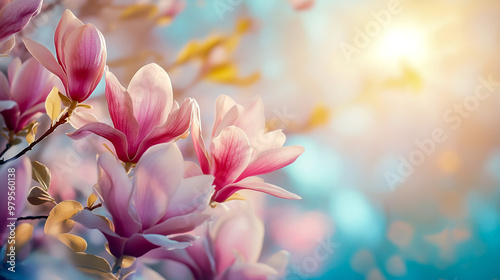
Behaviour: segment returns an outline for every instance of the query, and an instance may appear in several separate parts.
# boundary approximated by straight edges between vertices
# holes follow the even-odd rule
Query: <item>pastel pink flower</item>
[[[92,133],[100,136],[110,141],[114,147],[118,158],[124,162],[138,162],[147,149],[155,145],[174,141],[182,137],[188,132],[191,122],[194,100],[187,98],[180,107],[173,99],[172,87],[168,74],[158,65],[153,63],[142,67],[133,77],[127,89],[123,88],[114,75],[110,72],[106,71],[106,96],[109,111],[114,127],[98,122],[88,123],[70,135],[73,139],[80,139]]]
[[[266,132],[263,102],[260,98],[246,108],[238,104],[228,96],[222,95],[216,99],[216,110],[215,121],[213,126],[209,151],[206,150],[202,135],[199,112],[197,113],[192,125],[192,138],[200,166],[204,174],[211,174],[215,176],[215,192],[211,201],[223,202],[240,189],[248,189],[267,193],[278,197],[290,199],[300,199],[300,197],[277,186],[263,182],[263,180],[255,176],[272,172],[293,163],[303,152],[304,148],[300,146],[291,146],[283,147],[286,137],[281,130]]]
[[[72,218],[88,228],[97,228],[105,235],[109,243],[110,252],[116,257],[127,256],[139,257],[154,248],[175,249],[184,248],[191,245],[192,237],[184,235],[178,235],[192,230],[210,216],[200,213],[207,205],[214,176],[202,175],[184,178],[184,161],[181,153],[176,144],[160,144],[146,152],[133,171],[132,179],[129,178],[121,163],[109,153],[101,155],[98,160],[99,178],[98,184],[94,188],[103,205],[111,216],[114,227],[112,229],[102,218],[85,209]]]
[[[0,54],[6,54],[11,51],[15,44],[15,39],[14,35],[24,29],[30,21],[32,17],[36,16],[40,12],[42,5],[42,0],[0,0]]]
[[[15,133],[21,131],[29,122],[38,117],[41,112],[45,112],[45,101],[47,96],[54,86],[59,86],[60,84],[57,77],[48,71],[39,63],[35,59],[31,58],[21,64],[21,59],[17,58],[10,63],[7,73],[8,78],[2,73],[0,73],[0,114],[3,116],[7,129]]]
[[[94,90],[100,81],[103,74],[107,56],[105,40],[100,31],[92,24],[84,24],[70,11],[66,9],[57,27],[54,38],[55,48],[56,46],[57,61],[46,47],[28,38],[23,40],[29,52],[45,67],[60,78],[64,85],[68,97],[75,101],[81,102],[87,99]]]
[[[289,254],[285,251],[279,251],[266,260],[262,261],[260,259],[264,238],[264,227],[261,221],[256,217],[250,204],[245,201],[232,201],[230,207],[221,207],[214,216],[213,220],[209,220],[193,232],[201,237],[193,242],[193,246],[180,250],[171,251],[159,250],[153,250],[145,256],[157,259],[165,259],[182,264],[188,269],[190,275],[185,275],[184,269],[172,272],[179,279],[215,280],[230,280],[234,279],[243,280],[280,279],[284,276]]]

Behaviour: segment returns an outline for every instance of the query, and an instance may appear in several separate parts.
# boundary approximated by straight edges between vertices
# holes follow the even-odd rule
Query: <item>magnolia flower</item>
[[[161,250],[152,250],[147,256],[152,258],[172,260],[183,265],[189,270],[189,275],[185,275],[184,270],[177,270],[177,279],[220,280],[230,280],[234,279],[243,280],[280,279],[284,276],[289,254],[285,251],[279,251],[264,262],[259,262],[264,239],[264,228],[262,222],[256,217],[250,204],[245,201],[232,201],[233,205],[229,208],[225,207],[216,214],[213,221],[208,221],[202,226],[196,228],[195,233],[200,235],[200,238],[193,242],[193,246],[180,250],[169,251]]]
[[[170,237],[166,237],[170,235],[189,232],[209,217],[199,212],[207,205],[213,177],[208,175],[202,175],[183,178],[184,168],[184,161],[181,153],[176,144],[162,144],[150,149],[138,163],[134,171],[133,178],[129,179],[121,164],[109,153],[101,155],[98,160],[99,178],[98,184],[94,188],[103,205],[111,215],[114,227],[114,231],[102,218],[85,209],[72,219],[90,228],[96,228],[102,231],[108,240],[111,253],[117,258],[125,255],[129,256],[138,257],[151,250],[160,247],[171,249],[185,248],[190,245],[191,239],[185,235]]]
[[[211,174],[215,176],[215,192],[211,201],[223,202],[240,189],[249,189],[267,193],[278,197],[290,199],[300,199],[300,197],[277,186],[263,182],[260,178],[254,176],[272,172],[293,163],[304,150],[302,146],[293,146],[283,147],[286,137],[281,130],[265,132],[264,106],[260,98],[250,106],[246,108],[236,103],[228,96],[222,95],[217,98],[215,122],[213,126],[209,152],[206,150],[201,131],[199,111],[193,121],[192,137],[196,153],[202,170],[204,174]]]
[[[93,133],[105,138],[113,144],[117,156],[121,161],[136,163],[149,147],[162,143],[172,142],[184,136],[188,131],[190,125],[194,100],[187,98],[180,107],[173,99],[172,89],[169,77],[163,68],[153,63],[140,68],[132,79],[127,89],[123,88],[114,75],[110,72],[106,71],[106,98],[108,102],[108,107],[114,127],[98,122],[88,123],[70,135],[73,139],[79,139]]]
[[[20,131],[41,112],[45,111],[44,103],[48,95],[54,86],[58,86],[59,82],[56,76],[52,74],[48,71],[33,58],[29,59],[22,64],[20,58],[16,58],[10,64],[7,72],[8,78],[2,73],[0,73],[0,113],[3,117],[8,130],[17,133]]]
[[[42,45],[32,40],[25,38],[24,42],[29,52],[45,67],[60,78],[64,85],[68,97],[72,100],[79,102],[86,100],[94,90],[100,81],[103,74],[106,61],[106,49],[104,37],[98,29],[91,24],[83,24],[79,19],[75,17],[71,11],[66,10],[63,15],[57,27],[54,39],[57,56],[57,61],[48,49]]]
[[[40,12],[42,5],[42,0],[2,0],[0,3],[0,55],[9,53],[15,45],[15,38],[13,35],[25,28],[29,21]]]

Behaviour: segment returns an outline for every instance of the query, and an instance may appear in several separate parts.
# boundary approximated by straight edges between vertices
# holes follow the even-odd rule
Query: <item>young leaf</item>
[[[54,201],[54,199],[43,189],[37,186],[32,188],[31,189],[27,199],[30,204],[35,205],[40,205],[44,203]]]
[[[97,195],[93,193],[91,193],[88,198],[87,201],[87,207],[90,208],[91,208],[97,199]]]
[[[26,137],[26,141],[30,144],[35,141],[35,137],[37,132],[38,124],[39,123],[34,123],[33,125],[29,127]]]
[[[51,173],[49,169],[44,165],[37,161],[32,161],[32,176],[33,180],[34,180],[41,184],[41,187],[46,191],[50,190],[49,189],[50,184],[51,180]]]
[[[44,231],[47,234],[51,235],[65,233],[69,232],[73,227],[76,222],[70,219],[80,211],[83,210],[83,206],[79,202],[70,200],[67,200],[60,203],[53,208],[50,212],[45,224]]]
[[[65,233],[57,236],[58,239],[67,246],[71,249],[76,252],[83,252],[85,251],[87,247],[87,243],[82,237],[67,233]]]
[[[52,90],[47,97],[45,104],[46,113],[47,113],[53,122],[54,123],[61,111],[61,99],[59,95],[59,90],[55,87],[54,86]]]
[[[71,104],[72,103],[70,99],[66,96],[60,92],[58,92],[58,94],[64,106],[69,107]]]
[[[75,266],[85,268],[89,268],[97,270],[104,272],[111,272],[111,267],[107,261],[103,258],[95,255],[83,253],[77,253],[73,256],[72,260]]]

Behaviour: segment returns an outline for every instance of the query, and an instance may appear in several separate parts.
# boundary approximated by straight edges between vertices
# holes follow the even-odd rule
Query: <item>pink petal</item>
[[[188,178],[197,176],[202,175],[203,175],[203,172],[202,172],[200,167],[194,162],[190,161],[185,161],[184,164],[184,178]]]
[[[60,78],[63,83],[66,88],[67,86],[67,79],[66,75],[63,70],[54,57],[50,51],[44,46],[28,38],[24,38],[23,41],[27,49],[36,60],[41,64],[48,70]]]
[[[136,257],[139,257],[150,251],[159,247],[168,250],[183,249],[192,245],[188,242],[180,242],[172,240],[167,237],[163,235],[153,234],[137,234],[132,236],[125,245],[123,253],[125,255]]]
[[[159,224],[155,225],[155,226],[144,231],[145,234],[157,234],[166,235],[184,233],[194,230],[197,226],[201,224],[211,216],[204,214],[192,213],[183,216],[179,216],[166,220]]]
[[[212,157],[212,168],[215,179],[216,190],[217,190],[235,181],[245,169],[250,161],[251,153],[251,149],[250,144],[246,135],[241,129],[233,126],[231,126],[224,129],[218,137],[212,140],[212,143],[210,149]]]
[[[223,202],[227,199],[238,190],[245,189],[257,191],[262,192],[278,197],[286,199],[301,199],[301,197],[284,189],[274,185],[262,182],[262,180],[258,178],[254,177],[249,177],[244,179],[237,183],[226,186],[216,194],[212,200],[219,202]]]
[[[140,225],[137,220],[138,218],[135,212],[132,208],[131,198],[132,196],[132,187],[128,177],[121,163],[116,160],[111,153],[104,153],[98,158],[99,179],[98,183],[94,188],[104,206],[112,216],[116,233],[123,237],[129,237],[140,230]]]
[[[273,268],[265,264],[261,263],[242,263],[238,262],[230,267],[224,274],[224,276],[220,279],[225,280],[230,280],[234,279],[243,280],[259,280],[278,279],[278,272]]]
[[[237,105],[235,101],[230,97],[226,95],[221,95],[217,97],[215,104],[215,118],[213,127],[212,132],[212,136],[214,136],[214,132],[215,132],[219,124],[223,118],[228,112],[231,109],[236,105]]]
[[[11,100],[10,87],[9,82],[7,79],[7,78],[4,73],[0,72],[0,100]]]
[[[282,168],[292,163],[304,152],[304,148],[300,146],[288,146],[271,150],[265,151],[259,154],[256,159],[252,161],[239,177],[236,181],[239,181],[247,177],[269,173]]]
[[[246,107],[237,120],[234,125],[244,130],[247,135],[249,139],[253,139],[255,137],[260,133],[265,131],[265,119],[264,104],[261,97],[258,97],[250,106]]]
[[[70,137],[75,140],[81,139],[87,136],[92,133],[102,137],[110,141],[113,145],[116,151],[118,158],[124,162],[130,161],[127,152],[127,141],[125,135],[121,132],[106,124],[97,122],[95,123],[90,123],[85,125],[79,129],[72,133],[66,134]]]
[[[16,39],[14,35],[13,35],[9,38],[5,38],[3,42],[0,42],[0,55],[4,55],[10,53],[11,50],[15,47],[16,43]]]
[[[236,208],[232,209],[226,214],[214,226],[214,230],[211,234],[213,241],[216,262],[216,266],[218,273],[222,273],[236,261],[236,255],[241,256],[244,262],[256,262],[260,255],[264,237],[264,227],[261,221],[255,215],[250,204],[243,201],[241,208]]]
[[[168,115],[170,114],[173,103],[173,96],[171,83],[168,75],[165,70],[155,63],[151,63],[139,69],[133,77],[128,87],[128,91],[132,99],[133,105],[134,116],[137,120],[140,126],[139,138],[144,138],[157,126],[165,123]]]
[[[52,88],[49,89],[45,87],[52,74],[43,67],[39,62],[32,58],[30,58],[22,64],[22,65],[18,70],[12,80],[10,89],[13,99],[18,103],[20,111],[23,112],[27,110],[41,99],[42,96],[46,97]]]
[[[16,57],[9,65],[7,69],[7,74],[9,78],[9,84],[12,84],[13,82],[14,77],[16,77],[18,72],[22,65],[21,59],[18,57]]]
[[[101,217],[93,213],[88,210],[83,210],[76,214],[72,219],[73,220],[90,229],[97,229],[102,232],[107,239],[110,251],[114,256],[119,256],[123,254],[123,248],[127,240],[127,239],[116,234],[109,226],[108,222]]]
[[[42,5],[42,0],[16,0],[11,2],[1,9],[0,14],[0,26],[3,28],[0,28],[0,42],[3,42],[12,35],[22,30],[28,24],[32,17],[33,17],[39,13]]]
[[[284,276],[286,272],[286,270],[290,257],[290,253],[284,250],[275,253],[268,258],[264,263],[273,268],[277,271],[280,276]]]
[[[133,160],[137,161],[148,148],[155,145],[162,143],[168,143],[176,140],[187,132],[191,123],[193,106],[194,101],[188,97],[179,109],[171,113],[168,117],[167,121],[163,125],[155,127],[153,129],[142,141],[139,146],[136,155]]]
[[[205,147],[204,138],[203,140],[202,133],[200,116],[200,112],[198,104],[195,101],[193,116],[191,131],[194,148],[202,171],[205,175],[210,173],[210,168],[209,157]]]
[[[133,200],[136,208],[141,220],[143,230],[150,228],[160,220],[166,212],[169,202],[177,190],[183,178],[183,157],[177,145],[173,144],[162,144],[154,147],[147,151],[141,160],[137,164],[133,178],[134,182],[134,195]]]
[[[78,110],[73,113],[69,119],[69,122],[72,127],[76,129],[82,128],[84,126],[90,123],[100,122],[99,121],[93,114]]]
[[[45,104],[43,103],[39,103],[29,109],[21,114],[20,114],[16,130],[19,131],[26,126],[29,122],[38,118],[43,114],[40,113],[45,112]]]
[[[135,153],[133,147],[136,147],[136,142],[141,139],[138,139],[139,125],[133,114],[133,109],[132,100],[126,90],[121,85],[113,73],[106,71],[106,86],[105,93],[109,112],[115,128],[124,133],[127,138],[128,144],[128,152]]]
[[[72,100],[83,101],[87,99],[100,81],[102,77],[106,60],[106,49],[104,37],[92,24],[87,24],[77,29],[73,30],[67,38],[67,42],[64,43],[64,61],[68,78],[68,95]]]
[[[219,136],[223,129],[229,126],[234,126],[243,111],[243,107],[240,105],[235,105],[226,113],[217,125],[214,124],[212,131],[212,138]]]
[[[164,219],[168,219],[177,216],[181,216],[197,211],[203,211],[208,206],[210,198],[213,192],[212,184],[214,179],[214,177],[210,175],[202,175],[183,179],[183,180],[177,191],[169,203]]]
[[[56,29],[54,37],[54,42],[56,49],[57,56],[58,62],[62,65],[64,69],[66,69],[65,60],[64,49],[64,45],[67,40],[69,35],[75,30],[80,27],[84,25],[70,10],[66,9],[61,18]]]

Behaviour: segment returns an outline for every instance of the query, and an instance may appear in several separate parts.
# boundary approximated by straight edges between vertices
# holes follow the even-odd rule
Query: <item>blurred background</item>
[[[108,65],[124,86],[142,65],[156,61],[171,75],[176,100],[194,96],[200,105],[205,132],[213,121],[215,98],[225,93],[244,105],[260,95],[266,107],[268,129],[283,129],[287,136],[287,145],[303,145],[307,150],[295,163],[280,171],[265,176],[265,180],[299,194],[303,200],[288,201],[257,195],[252,197],[267,228],[263,257],[283,248],[292,254],[286,279],[500,279],[500,2],[492,0],[399,0],[319,0],[313,1],[261,0],[112,1],[84,0],[44,2],[44,12],[33,21],[24,35],[43,43],[53,51],[53,33],[64,7],[71,9],[82,21],[94,23],[104,34],[108,49]],[[54,188],[57,193],[57,182],[71,183],[76,190],[59,188],[60,197],[73,197],[96,182],[95,157],[83,144],[103,148],[97,137],[78,143],[61,136],[39,151],[41,157],[50,158],[52,150],[64,148],[83,157],[77,168],[88,168],[89,172],[74,172],[52,159],[52,169],[60,169]],[[98,116],[106,118],[102,82],[92,100]],[[179,145],[194,159],[191,141],[180,141]],[[20,44],[12,54],[27,56]],[[9,60],[2,60],[4,70]]]

